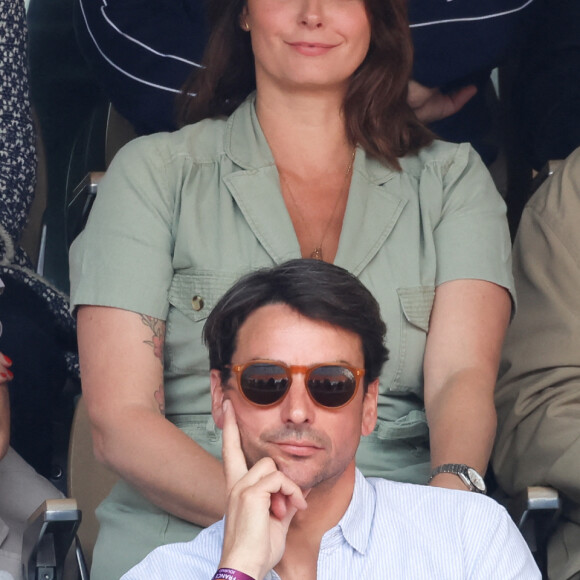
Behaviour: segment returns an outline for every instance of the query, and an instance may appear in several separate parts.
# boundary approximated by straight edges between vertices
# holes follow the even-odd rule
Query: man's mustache
[[[325,434],[315,430],[306,425],[295,425],[293,426],[286,426],[261,433],[260,440],[265,443],[282,443],[286,441],[303,442],[309,443],[316,447],[327,448],[331,448],[331,439]]]

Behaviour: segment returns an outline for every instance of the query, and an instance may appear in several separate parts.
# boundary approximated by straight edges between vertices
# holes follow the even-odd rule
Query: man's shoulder
[[[540,575],[524,540],[504,508],[491,498],[477,493],[395,482],[369,478],[368,483],[374,490],[376,501],[367,553],[372,562],[382,563],[385,559],[385,538],[389,538],[388,548],[403,570],[413,569],[413,575],[408,577],[440,577],[534,579]],[[408,560],[411,553],[421,553],[421,559]]]
[[[450,501],[451,502],[457,501],[457,497],[461,497],[466,504],[484,502],[498,503],[484,494],[472,493],[433,486],[402,482],[395,481],[377,477],[365,477],[366,481],[375,489],[378,498],[396,497],[402,500],[409,497],[409,501],[442,502]]]
[[[472,492],[369,478],[368,482],[375,490],[376,502],[373,521],[373,535],[380,542],[380,537],[395,531],[403,536],[415,538],[422,543],[436,549],[435,538],[445,538],[444,548],[450,552],[461,551],[466,546],[485,545],[501,530],[509,540],[519,542],[517,529],[504,507],[488,496]]]
[[[450,521],[463,521],[466,515],[479,517],[489,521],[490,525],[499,519],[510,518],[502,506],[494,500],[482,494],[423,485],[396,482],[379,478],[367,478],[367,482],[374,488],[376,494],[377,512],[384,511],[396,514],[407,521],[415,517],[427,523],[439,524],[440,517],[444,516]]]

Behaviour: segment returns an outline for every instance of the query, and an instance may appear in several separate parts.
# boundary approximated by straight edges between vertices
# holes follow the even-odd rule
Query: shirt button
[[[194,295],[192,299],[192,308],[196,311],[200,311],[204,306],[204,301],[202,297],[198,295]]]

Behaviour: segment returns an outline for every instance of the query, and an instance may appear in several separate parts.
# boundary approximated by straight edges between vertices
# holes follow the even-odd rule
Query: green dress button
[[[197,295],[194,295],[192,299],[192,308],[196,311],[200,311],[204,306],[204,301],[202,297]]]

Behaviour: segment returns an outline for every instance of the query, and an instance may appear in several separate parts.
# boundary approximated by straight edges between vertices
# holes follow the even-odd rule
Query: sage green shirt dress
[[[221,456],[220,432],[211,420],[208,356],[200,337],[204,321],[218,299],[237,278],[251,270],[300,257],[299,245],[281,194],[276,166],[259,124],[253,94],[228,119],[203,121],[171,134],[164,133],[136,139],[119,152],[103,179],[86,228],[71,247],[71,300],[74,306],[85,304],[116,307],[166,320],[165,386],[167,418],[215,456]],[[357,148],[351,186],[335,264],[350,270],[371,290],[379,302],[387,327],[387,345],[391,355],[381,377],[377,426],[373,434],[361,440],[357,463],[365,475],[425,484],[429,470],[428,429],[424,412],[422,363],[435,286],[454,279],[479,279],[493,282],[513,292],[510,259],[510,241],[504,205],[485,166],[470,146],[435,142],[417,155],[401,159],[402,171],[397,173]],[[125,483],[120,483],[97,511],[102,528],[94,555],[93,580],[117,578],[159,544],[190,540],[199,529],[156,508]]]

